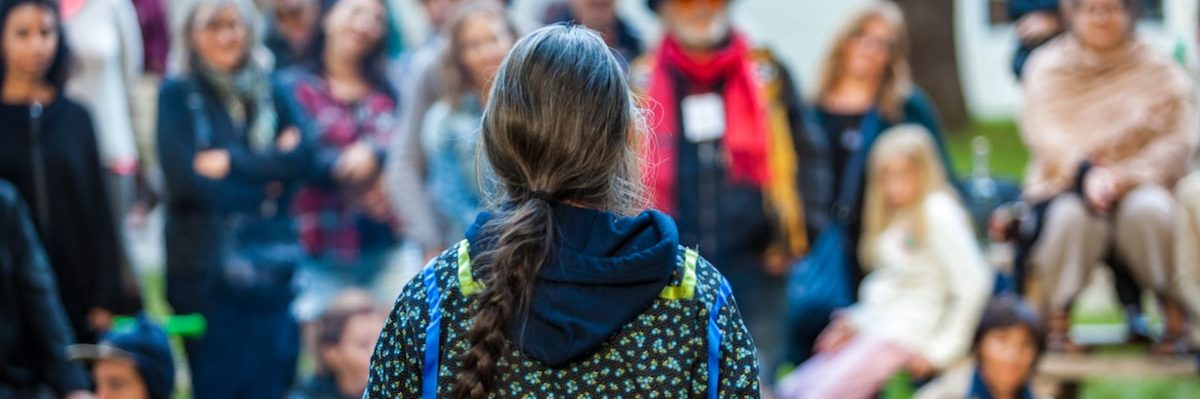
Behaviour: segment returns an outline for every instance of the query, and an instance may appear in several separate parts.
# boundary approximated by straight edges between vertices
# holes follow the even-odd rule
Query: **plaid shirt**
[[[399,125],[396,101],[385,93],[375,90],[356,102],[348,103],[334,98],[326,81],[318,76],[303,74],[293,84],[293,92],[297,101],[317,127],[316,144],[318,148],[317,161],[321,175],[316,183],[302,189],[295,200],[293,211],[299,224],[301,241],[310,254],[318,259],[331,260],[344,266],[358,263],[360,253],[364,246],[364,228],[376,231],[383,230],[381,224],[366,217],[352,200],[360,193],[350,187],[342,187],[332,179],[332,170],[343,151],[360,140],[375,148],[377,154],[383,154],[390,135]]]

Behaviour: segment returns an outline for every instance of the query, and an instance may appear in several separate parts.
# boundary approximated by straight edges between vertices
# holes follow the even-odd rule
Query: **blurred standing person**
[[[350,286],[370,288],[396,243],[397,219],[393,218],[382,177],[388,139],[399,126],[397,100],[386,79],[386,48],[387,11],[383,0],[337,0],[323,15],[304,66],[284,72],[284,80],[309,120],[315,123],[314,145],[316,153],[314,182],[298,192],[292,209],[299,225],[301,241],[314,261],[301,275],[303,294],[296,305],[302,320],[316,315],[334,294]]]
[[[316,320],[316,343],[317,373],[289,395],[290,399],[362,399],[369,378],[371,357],[387,317],[386,313],[380,311],[374,303],[364,303],[350,306],[332,306]],[[358,296],[367,294],[354,291],[348,291],[338,295],[332,302],[347,302],[342,299],[348,296]]]
[[[766,353],[777,353],[784,292],[782,275],[791,262],[806,250],[807,235],[804,212],[822,209],[817,196],[809,197],[819,191],[822,158],[804,123],[802,102],[790,73],[769,51],[752,48],[748,38],[732,26],[727,0],[650,0],[647,5],[660,16],[667,33],[655,52],[631,66],[633,79],[653,101],[648,107],[654,112],[650,142],[645,147],[645,175],[653,206],[673,216],[679,226],[681,243],[702,248],[726,276],[739,299],[755,343]]]
[[[864,214],[864,235],[858,250],[869,272],[863,282],[857,304],[839,312],[817,341],[815,354],[780,384],[780,396],[784,398],[872,398],[893,374],[905,368],[915,378],[927,378],[964,357],[970,349],[971,339],[991,292],[991,271],[976,242],[968,214],[947,178],[933,140],[924,128],[912,125],[900,125],[882,133],[870,155]]]
[[[1173,60],[1157,53],[1133,34],[1140,4],[1134,0],[1070,0],[1065,8],[1072,30],[1033,53],[1023,77],[1025,100],[1020,121],[1021,135],[1031,154],[1023,196],[1044,212],[1041,235],[1032,248],[1031,261],[1044,288],[1041,303],[1047,317],[1048,350],[1056,351],[1081,349],[1069,339],[1069,311],[1073,301],[1085,284],[1093,268],[1112,252],[1126,264],[1137,283],[1159,297],[1165,319],[1165,331],[1154,352],[1178,352],[1183,336],[1182,315],[1169,284],[1174,255],[1173,241],[1178,211],[1170,190],[1188,170],[1198,139],[1198,120],[1192,80]]]
[[[298,328],[289,308],[294,296],[292,280],[296,269],[306,258],[290,214],[291,184],[312,175],[311,130],[289,94],[269,79],[267,71],[249,56],[254,42],[253,9],[238,0],[212,0],[195,4],[184,26],[187,68],[183,74],[164,83],[159,98],[158,149],[163,166],[168,194],[165,234],[167,262],[167,299],[177,314],[198,313],[207,319],[207,331],[200,338],[184,340],[196,399],[246,397],[281,398],[292,384],[298,349]]]
[[[166,65],[170,47],[170,31],[165,8],[163,4],[165,0],[131,0],[136,13],[143,43],[143,66],[146,73],[162,77],[166,70]]]
[[[58,291],[75,335],[81,342],[94,343],[98,333],[108,329],[113,315],[120,308],[119,249],[114,218],[105,186],[105,174],[91,117],[83,107],[63,95],[69,57],[56,3],[49,0],[13,0],[0,4],[0,51],[2,91],[0,95],[0,123],[10,134],[0,135],[0,177],[13,183],[29,205],[58,283]]]
[[[66,37],[73,47],[70,77],[67,82],[66,93],[88,109],[93,118],[102,165],[105,169],[105,182],[116,230],[114,234],[120,244],[120,283],[121,303],[118,310],[125,313],[140,310],[141,303],[137,280],[133,273],[129,246],[125,239],[125,222],[140,193],[136,190],[146,188],[140,167],[137,142],[133,128],[133,109],[134,91],[143,71],[143,51],[141,34],[137,24],[137,16],[130,0],[60,0]]]
[[[442,80],[440,68],[449,44],[444,32],[447,22],[461,4],[463,0],[422,0],[432,31],[426,41],[412,50],[412,54],[393,67],[392,82],[398,85],[402,106],[401,118],[403,122],[400,131],[392,137],[386,172],[393,207],[405,222],[405,235],[419,246],[426,260],[433,257],[449,244],[444,239],[444,227],[439,219],[431,198],[425,193],[427,166],[427,158],[421,143],[422,130],[430,108],[447,94],[446,84]]]
[[[133,202],[135,177],[138,172],[138,154],[133,129],[131,102],[133,91],[143,70],[143,55],[142,38],[137,22],[137,15],[130,0],[60,0],[67,39],[74,48],[71,73],[66,89],[67,93],[91,111],[95,124],[101,159],[107,173],[105,181],[110,192],[110,202],[116,221],[123,221]]]
[[[600,33],[608,45],[620,55],[619,60],[625,65],[639,58],[643,52],[643,46],[640,34],[635,28],[618,15],[616,7],[617,0],[567,0],[550,5],[546,10],[543,22],[547,24],[562,22],[576,22]]]
[[[482,213],[461,242],[442,253],[405,287],[386,324],[373,357],[366,398],[609,397],[648,397],[654,394],[671,397],[758,398],[756,354],[728,285],[714,267],[695,252],[680,245],[674,222],[662,212],[642,209],[639,151],[641,116],[620,65],[598,34],[576,25],[557,25],[540,29],[518,41],[505,60],[488,95],[481,130],[481,152],[498,183],[494,213]]]
[[[134,215],[143,215],[156,205],[161,187],[161,172],[155,152],[154,137],[154,121],[156,113],[155,107],[157,91],[166,71],[167,61],[170,51],[171,38],[164,0],[133,0],[143,43],[143,72],[138,80],[132,95],[133,126],[139,158],[140,170],[138,185],[138,197],[135,202]]]
[[[37,398],[47,387],[58,397],[73,399],[91,397],[87,392],[89,382],[82,367],[68,361],[65,349],[76,341],[58,296],[56,279],[40,244],[34,224],[18,190],[7,181],[0,179],[0,274],[0,347],[0,358],[5,360],[0,367],[0,399]]]
[[[268,32],[265,40],[265,44],[275,58],[275,69],[282,70],[300,64],[311,56],[307,52],[313,48],[312,42],[320,29],[318,22],[321,17],[322,0],[271,0],[268,9],[270,15]]]
[[[478,175],[477,148],[482,111],[483,95],[491,83],[501,62],[517,38],[516,28],[503,8],[488,1],[476,1],[462,6],[448,26],[449,46],[441,65],[442,78],[448,87],[446,96],[430,109],[422,133],[422,144],[428,159],[427,177],[428,193],[440,215],[446,220],[446,242],[461,237],[483,207],[485,180]]]
[[[846,264],[830,267],[845,267],[850,279],[849,292],[857,292],[864,270],[857,255],[862,229],[861,223],[866,176],[866,161],[875,141],[884,130],[896,124],[911,123],[924,127],[935,143],[939,160],[952,182],[957,180],[953,177],[934,106],[912,80],[908,59],[909,42],[902,12],[898,6],[889,1],[876,1],[851,16],[838,32],[823,63],[810,114],[815,125],[814,134],[827,148],[828,157],[820,167],[826,169],[828,181],[815,196],[824,199],[826,206],[815,210],[816,214],[810,224],[823,228],[835,222],[842,227]],[[789,360],[799,362],[807,358],[818,335],[823,327],[822,323],[807,323],[793,332]]]

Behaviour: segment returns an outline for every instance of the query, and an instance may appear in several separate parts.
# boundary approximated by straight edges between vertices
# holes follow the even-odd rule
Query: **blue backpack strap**
[[[429,323],[426,328],[425,344],[421,394],[422,399],[436,399],[439,368],[440,352],[441,318],[441,309],[440,304],[442,299],[436,273],[436,263],[432,263],[423,270],[421,278],[425,285],[429,314]]]
[[[709,310],[707,338],[708,365],[707,369],[708,373],[708,392],[707,397],[711,399],[717,399],[720,375],[721,345],[723,334],[719,327],[718,322],[720,310],[725,306],[732,294],[728,281],[722,276],[720,279],[720,285],[715,299]]]

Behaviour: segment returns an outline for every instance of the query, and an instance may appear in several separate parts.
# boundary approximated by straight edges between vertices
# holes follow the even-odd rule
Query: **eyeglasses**
[[[853,37],[854,41],[869,48],[886,52],[890,52],[894,51],[896,44],[891,38],[884,38],[870,35],[864,32],[858,32]]]
[[[1084,4],[1079,6],[1078,11],[1079,12],[1088,17],[1094,18],[1116,16],[1124,15],[1127,11],[1123,5],[1119,3],[1109,3],[1105,4]]]
[[[212,33],[229,32],[240,33],[246,30],[247,26],[243,21],[235,19],[213,19],[203,25],[203,29],[208,32]]]

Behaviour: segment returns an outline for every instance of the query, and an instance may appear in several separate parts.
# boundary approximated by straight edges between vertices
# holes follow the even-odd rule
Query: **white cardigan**
[[[136,14],[131,2],[127,0],[88,0],[78,13],[65,22],[66,37],[74,57],[73,68],[66,89],[68,94],[90,110],[95,127],[102,166],[111,167],[121,163],[135,162],[138,156],[133,132],[130,99],[132,88],[142,70],[143,57],[142,40]]]
[[[927,234],[926,246],[911,248],[906,219],[898,218],[881,235],[876,248],[880,261],[865,278],[860,288],[860,302],[846,310],[851,323],[861,333],[889,340],[923,357],[940,370],[967,354],[974,331],[991,294],[993,270],[987,264],[978,247],[966,211],[949,193],[935,193],[925,198],[917,217],[924,217]]]

